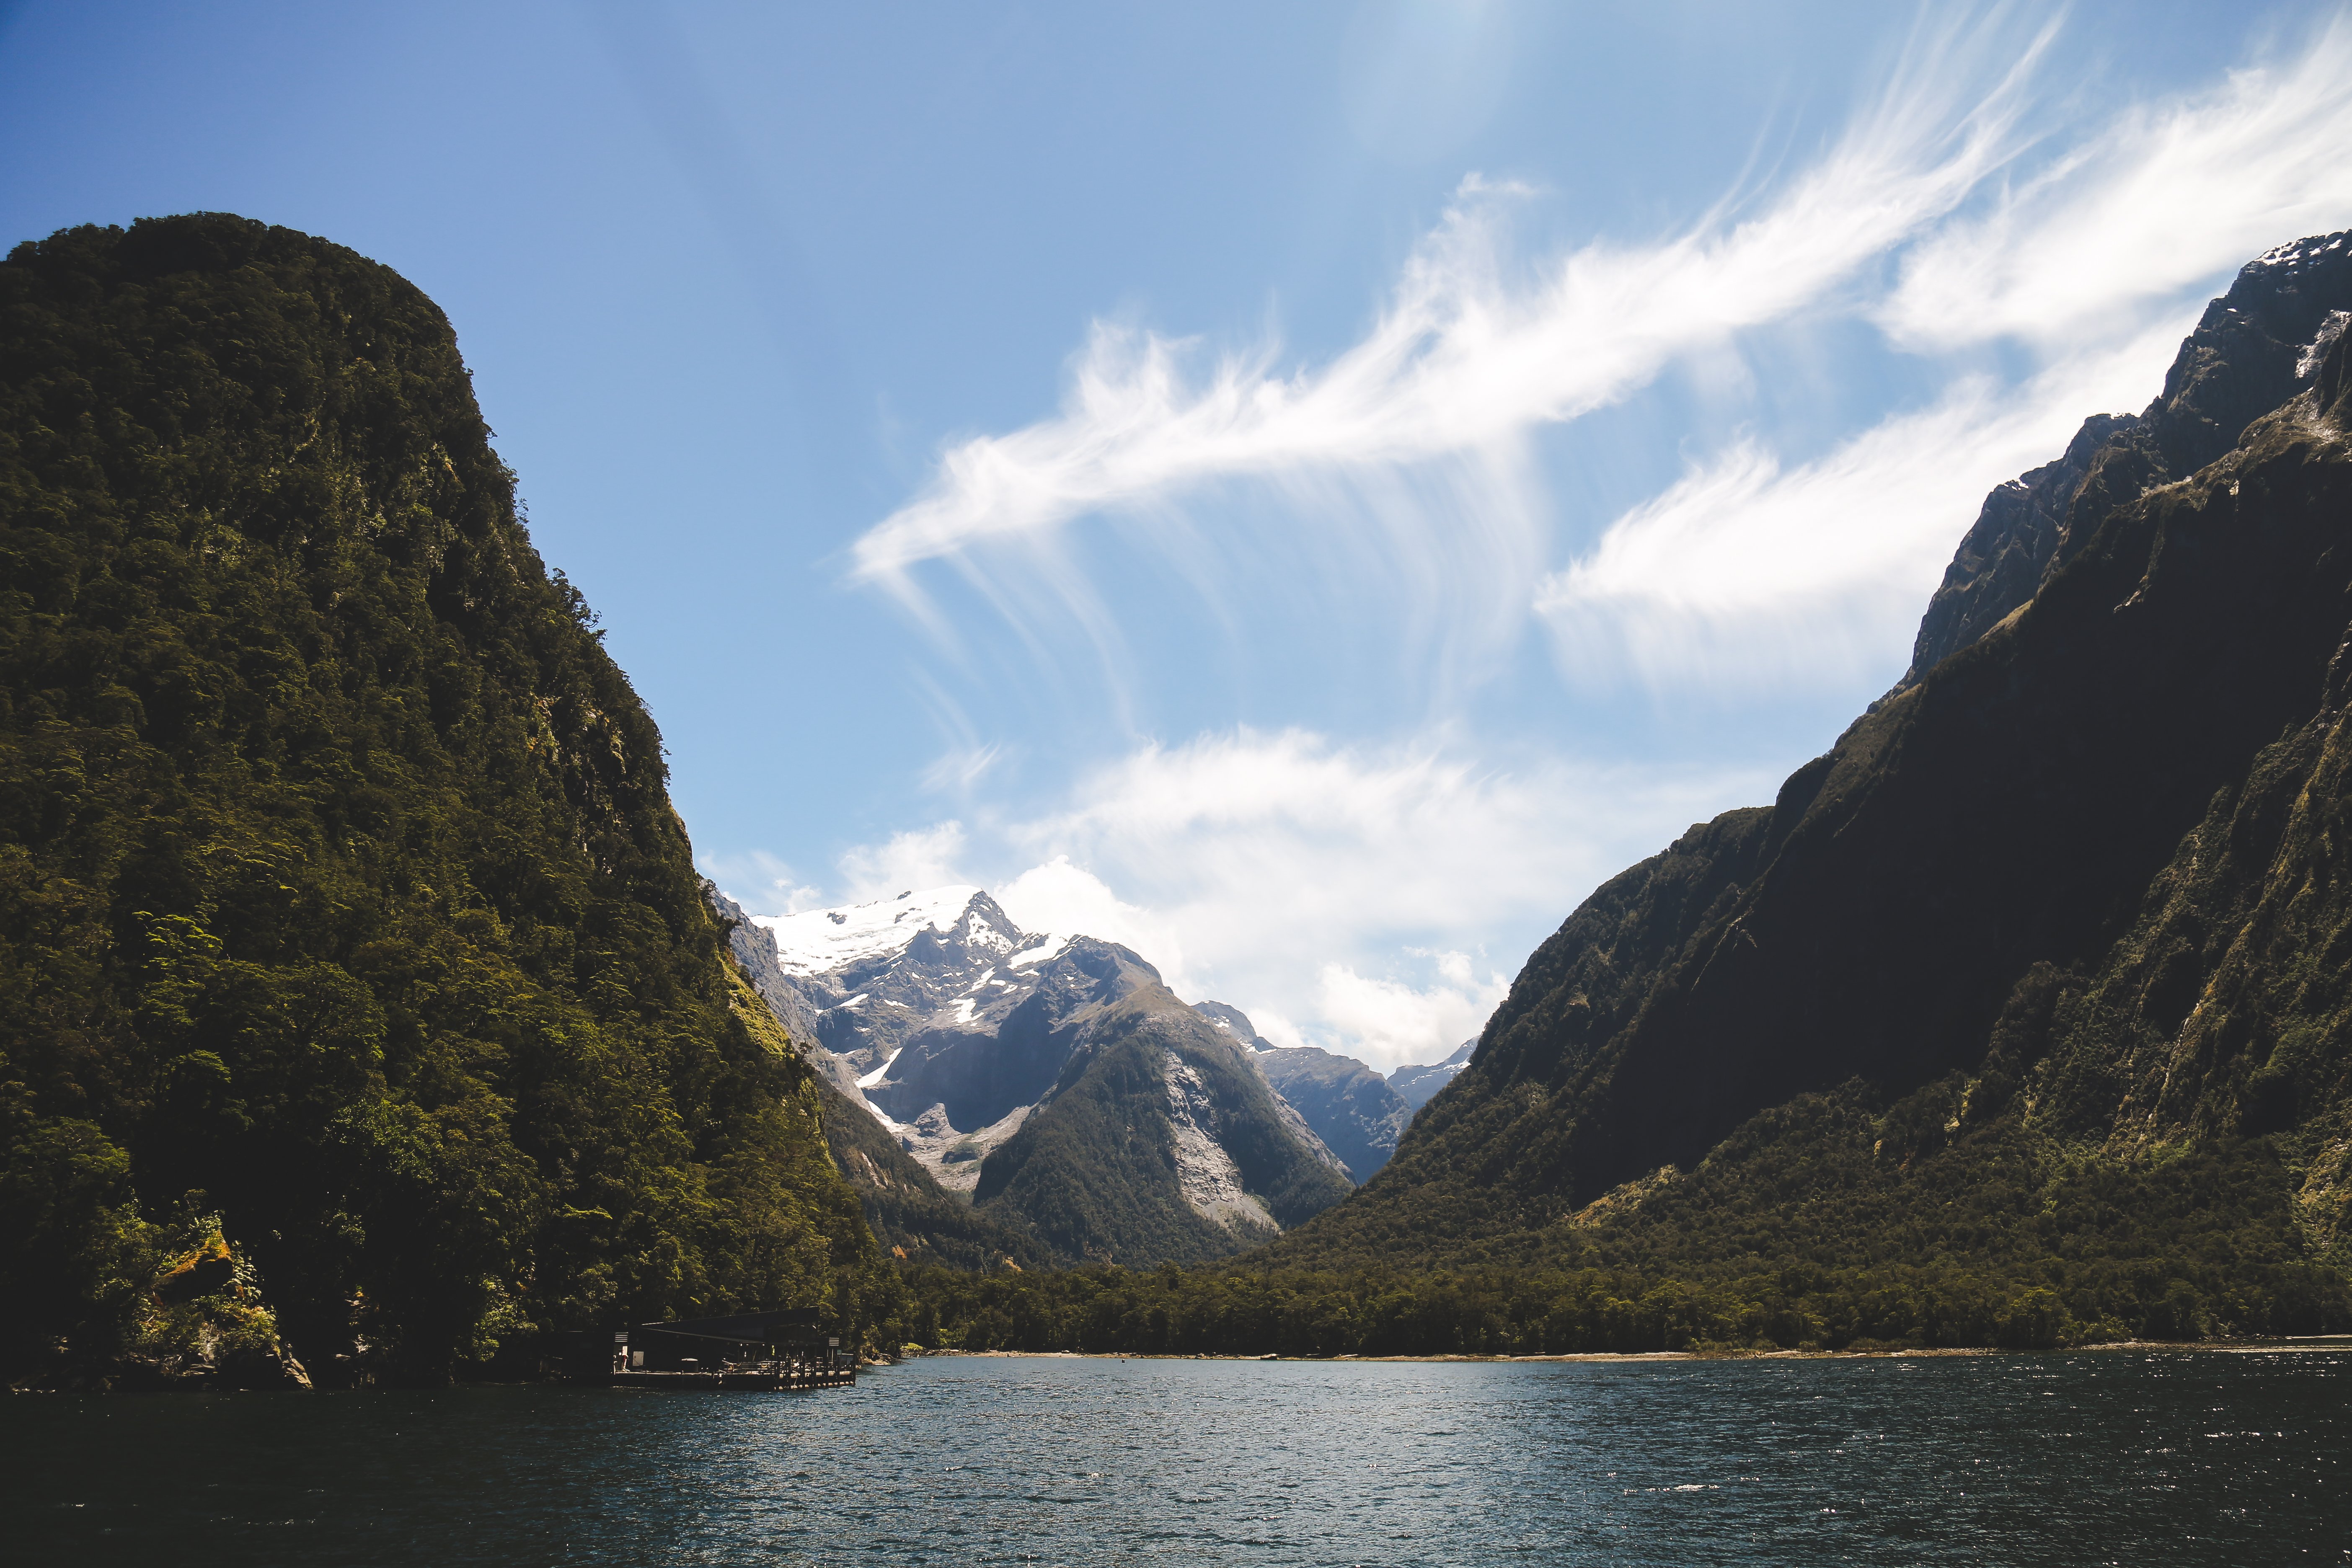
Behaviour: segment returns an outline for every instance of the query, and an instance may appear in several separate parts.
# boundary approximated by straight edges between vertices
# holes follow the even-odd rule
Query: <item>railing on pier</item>
[[[820,1335],[814,1310],[792,1310],[646,1324],[612,1332],[608,1361],[599,1364],[589,1339],[577,1347],[570,1371],[573,1381],[665,1389],[792,1390],[848,1386],[856,1382],[856,1352],[843,1348],[839,1337]]]

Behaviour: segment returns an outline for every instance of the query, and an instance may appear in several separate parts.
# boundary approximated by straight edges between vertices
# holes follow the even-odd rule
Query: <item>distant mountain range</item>
[[[1215,1002],[1187,1007],[1138,953],[1090,937],[1045,938],[1024,932],[983,889],[950,886],[856,906],[782,916],[751,916],[714,890],[740,969],[818,1069],[836,1110],[827,1122],[837,1164],[864,1198],[880,1241],[907,1256],[968,1264],[993,1258],[1192,1261],[1239,1253],[1317,1214],[1387,1162],[1412,1107],[1370,1068],[1318,1050],[1273,1048],[1238,1009]]]
[[[1605,1263],[1697,1271],[1886,1264],[2022,1270],[2077,1320],[2156,1332],[2264,1331],[2336,1312],[2352,1248],[2352,235],[2286,245],[2253,261],[2206,311],[2146,411],[2092,417],[2059,458],[1992,492],[1929,606],[1905,679],[1764,806],[1724,814],[1599,888],[1529,959],[1465,1067],[1427,1104],[1376,1180],[1254,1261],[1318,1268],[1460,1259]]]

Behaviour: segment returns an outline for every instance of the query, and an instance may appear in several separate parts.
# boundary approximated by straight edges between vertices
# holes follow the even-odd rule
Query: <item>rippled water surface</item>
[[[746,1395],[500,1386],[432,1394],[17,1396],[0,1405],[0,1555],[26,1563],[2352,1563],[2352,1352],[2102,1352],[2044,1356],[1512,1364],[1334,1363],[932,1358],[866,1375],[854,1391]]]

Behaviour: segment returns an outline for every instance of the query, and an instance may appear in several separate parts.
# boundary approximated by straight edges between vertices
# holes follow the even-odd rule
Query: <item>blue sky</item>
[[[1189,996],[1236,1002],[1273,1035],[1393,1062],[1433,1058],[1475,1030],[1530,949],[1599,881],[1719,809],[1760,802],[1901,672],[1924,602],[1989,486],[2055,454],[2084,415],[2144,405],[2202,301],[2265,247],[2352,223],[2352,28],[2330,6],[2109,5],[1998,9],[1697,5],[110,5],[0,7],[0,204],[10,240],[170,211],[227,209],[325,236],[398,268],[449,311],[543,552],[585,591],[667,738],[675,794],[708,872],[759,913],[964,879],[994,888],[1025,925],[1127,940]]]

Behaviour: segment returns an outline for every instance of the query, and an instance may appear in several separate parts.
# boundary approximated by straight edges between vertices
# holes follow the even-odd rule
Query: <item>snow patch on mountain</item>
[[[778,962],[787,973],[806,976],[827,973],[883,956],[903,952],[921,931],[929,930],[944,934],[953,930],[981,889],[975,887],[954,886],[906,893],[870,903],[779,916],[751,916],[752,921],[774,938]],[[975,930],[972,941],[1009,948],[1013,944],[993,930]]]

